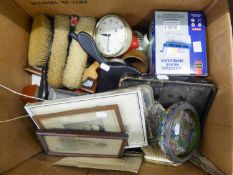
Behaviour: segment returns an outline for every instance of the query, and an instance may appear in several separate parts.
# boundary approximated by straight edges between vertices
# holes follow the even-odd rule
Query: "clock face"
[[[97,25],[95,32],[95,41],[98,48],[101,53],[106,56],[115,56],[121,52],[124,48],[127,41],[128,34],[127,31],[127,26],[122,19],[117,16],[113,15],[109,15],[102,18]]]

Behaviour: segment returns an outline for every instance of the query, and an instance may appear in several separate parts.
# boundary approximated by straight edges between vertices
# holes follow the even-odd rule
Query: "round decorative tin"
[[[185,162],[191,155],[193,151],[197,148],[199,142],[200,136],[200,126],[199,117],[196,111],[193,106],[186,102],[178,102],[173,105],[167,109],[165,113],[161,117],[159,122],[158,135],[158,140],[161,150],[164,152],[168,159],[174,162],[181,163]]]

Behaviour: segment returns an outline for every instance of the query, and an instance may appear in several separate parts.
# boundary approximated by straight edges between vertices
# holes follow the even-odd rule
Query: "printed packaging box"
[[[160,11],[156,11],[153,19],[151,23],[150,34],[150,41],[149,56],[151,60],[150,68],[150,72],[153,76],[158,75],[180,75],[203,76],[207,76],[207,67],[206,44],[206,23],[205,16],[203,12],[180,12]]]

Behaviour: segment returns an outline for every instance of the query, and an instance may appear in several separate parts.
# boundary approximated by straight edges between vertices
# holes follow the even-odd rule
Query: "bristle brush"
[[[30,66],[45,66],[48,60],[51,44],[52,40],[52,36],[53,30],[52,23],[49,18],[45,15],[43,14],[39,14],[34,18],[31,31],[30,34],[29,44],[28,55],[28,62]]]
[[[38,97],[42,98],[47,99],[48,95],[48,85],[47,78],[48,60],[50,55],[50,51],[53,38],[53,23],[51,19],[47,16],[43,14],[39,14],[34,18],[30,34],[29,44],[28,55],[28,63],[31,67],[32,66],[42,67],[42,72],[40,85],[38,95]]]
[[[70,46],[65,69],[64,71],[62,85],[70,89],[75,89],[79,87],[82,81],[82,78],[84,70],[86,65],[87,59],[87,55],[85,51],[81,48],[80,44],[72,39]],[[96,23],[96,19],[92,17],[80,17],[77,25],[76,26],[75,33],[80,33],[78,32],[84,31],[88,33],[92,36],[94,31],[94,28]]]
[[[125,74],[141,75],[141,73],[136,69],[132,67],[122,63],[118,62],[110,62],[106,63],[105,59],[100,53],[93,38],[87,33],[83,32],[81,32],[77,34],[71,32],[70,36],[78,42],[79,42],[82,48],[91,56],[99,62],[100,66],[100,77],[98,82],[97,91],[98,92],[102,92],[115,89],[118,88],[119,81],[121,77]]]
[[[54,33],[51,51],[50,60],[49,58],[48,75],[48,82],[51,87],[58,88],[61,86],[62,78],[63,73],[65,65],[67,55],[67,51],[69,44],[68,38],[70,27],[70,23],[69,16],[61,15],[57,15],[55,16],[54,27]]]

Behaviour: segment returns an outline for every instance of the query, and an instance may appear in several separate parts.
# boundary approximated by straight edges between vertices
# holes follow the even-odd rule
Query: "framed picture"
[[[103,106],[114,105],[118,105],[123,124],[126,132],[129,136],[127,148],[136,148],[148,145],[147,139],[147,135],[145,123],[145,119],[148,115],[148,111],[150,110],[154,103],[153,92],[152,88],[148,85],[140,85],[142,86],[130,87],[132,88],[119,89],[112,91],[81,96],[55,100],[49,100],[47,101],[28,104],[25,107],[26,110],[39,129],[41,127],[35,119],[39,115],[45,115],[55,113],[87,108],[93,108],[99,105]]]
[[[121,117],[119,110],[118,105],[109,105],[107,106],[100,106],[92,108],[87,108],[67,111],[42,115],[37,115],[34,117],[34,121],[36,122],[40,129],[66,129],[77,130],[92,131],[113,132],[125,132]]]
[[[39,139],[47,154],[57,156],[75,156],[106,157],[121,157],[124,150],[125,145],[128,138],[128,135],[124,133],[102,132],[90,131],[85,131],[63,130],[48,130],[38,129],[36,133]]]

